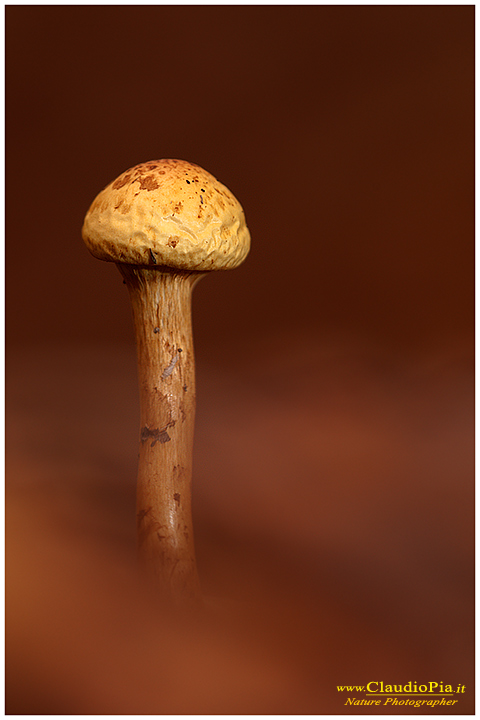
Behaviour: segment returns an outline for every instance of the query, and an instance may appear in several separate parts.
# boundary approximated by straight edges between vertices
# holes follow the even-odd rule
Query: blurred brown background
[[[437,712],[473,712],[472,607],[472,458],[474,7],[468,6],[6,6],[7,647],[7,712],[11,714],[350,714],[336,685],[444,681],[468,686],[459,703]],[[114,266],[92,259],[79,237],[84,214],[98,191],[132,164],[163,157],[177,157],[199,163],[226,184],[243,204],[252,236],[252,253],[241,268],[204,279],[195,291],[193,314],[198,368],[194,500],[198,559],[205,591],[223,610],[191,619],[157,607],[135,583],[134,494],[138,416],[132,324],[126,291]],[[398,708],[396,712],[432,713],[431,709]]]

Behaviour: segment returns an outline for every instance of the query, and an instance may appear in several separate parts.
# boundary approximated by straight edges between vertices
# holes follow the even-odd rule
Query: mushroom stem
[[[162,594],[178,601],[200,599],[200,586],[197,573],[194,548],[191,507],[191,485],[195,403],[195,371],[191,319],[191,292],[202,273],[176,270],[164,267],[154,268],[117,263],[128,288],[133,311],[137,348],[140,401],[140,441],[137,492],[137,524],[139,561]]]

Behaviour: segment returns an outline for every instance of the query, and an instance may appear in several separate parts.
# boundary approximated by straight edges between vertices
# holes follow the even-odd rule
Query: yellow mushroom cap
[[[244,260],[250,249],[250,237],[242,207],[230,191],[213,176],[195,164],[175,159],[162,159],[140,164],[126,171],[99,193],[86,214],[82,231],[83,240],[93,255],[101,260],[138,265],[162,265],[185,270],[208,271],[234,268]]]

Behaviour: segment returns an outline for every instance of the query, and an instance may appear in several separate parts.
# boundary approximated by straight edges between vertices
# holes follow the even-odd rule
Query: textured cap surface
[[[244,260],[250,248],[250,235],[246,225],[243,209],[231,192],[213,176],[198,166],[181,160],[163,159],[140,164],[126,171],[99,193],[86,214],[81,236],[91,252],[97,258],[115,262],[146,265],[164,265],[179,269],[204,271],[234,268]]]

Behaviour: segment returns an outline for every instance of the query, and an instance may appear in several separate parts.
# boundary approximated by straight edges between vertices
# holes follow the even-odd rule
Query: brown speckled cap
[[[250,237],[242,207],[230,191],[213,176],[198,166],[182,160],[162,159],[140,164],[126,171],[99,193],[86,214],[81,236],[94,257],[109,261],[139,265],[163,265],[179,269],[203,271],[235,268],[244,260],[250,249]]]

